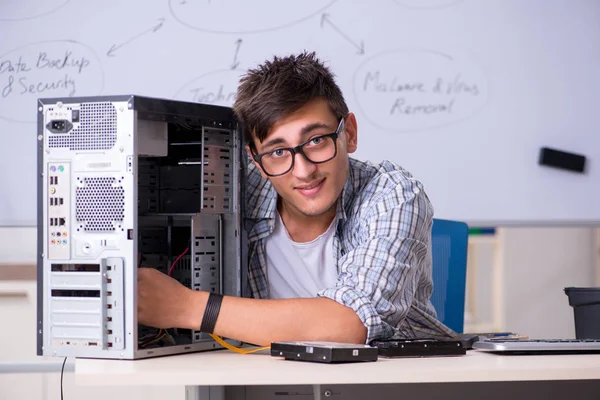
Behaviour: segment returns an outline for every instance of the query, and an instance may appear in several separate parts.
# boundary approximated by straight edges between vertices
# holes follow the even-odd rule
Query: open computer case
[[[246,160],[243,137],[231,108],[211,105],[129,95],[42,99],[38,100],[38,187],[37,280],[38,284],[37,353],[43,355],[117,359],[136,359],[221,348],[209,335],[192,330],[178,329],[158,329],[137,324],[137,269],[141,266],[154,268],[167,273],[189,288],[237,296],[248,296],[247,279],[246,233],[243,227]]]

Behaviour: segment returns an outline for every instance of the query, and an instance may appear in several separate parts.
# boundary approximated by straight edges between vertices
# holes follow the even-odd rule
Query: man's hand
[[[207,294],[203,292],[192,291],[184,286],[174,279],[154,269],[148,268],[138,268],[138,323],[159,328],[174,328],[199,329],[206,302]]]

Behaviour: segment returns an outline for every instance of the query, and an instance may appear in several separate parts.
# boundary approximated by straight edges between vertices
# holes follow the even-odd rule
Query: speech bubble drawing
[[[470,117],[483,108],[487,101],[489,93],[487,80],[482,69],[474,63],[434,51],[409,49],[389,51],[376,55],[366,60],[359,66],[354,75],[353,90],[356,102],[363,116],[372,124],[381,129],[399,132],[414,132],[442,127]]]
[[[336,0],[273,1],[269,0],[254,0],[250,3],[244,0],[214,0],[210,1],[202,0],[169,0],[169,6],[171,13],[176,20],[189,28],[212,33],[230,33],[234,34],[263,32],[286,27],[310,18],[322,12],[333,4]],[[248,4],[251,4],[251,16],[248,10]]]
[[[2,2],[2,11],[0,14],[0,21],[20,21],[43,17],[56,11],[65,6],[70,0],[46,0],[42,2],[28,2],[20,0],[8,0],[8,5],[6,0]]]
[[[35,122],[37,117],[36,110],[36,102],[38,98],[83,96],[99,94],[102,90],[104,82],[104,73],[99,59],[91,49],[81,43],[71,40],[58,40],[52,41],[38,42],[20,47],[0,56],[0,118],[16,122]]]
[[[235,100],[239,79],[246,71],[231,69],[224,69],[210,72],[197,77],[183,85],[174,95],[175,99],[185,101],[231,107]]]

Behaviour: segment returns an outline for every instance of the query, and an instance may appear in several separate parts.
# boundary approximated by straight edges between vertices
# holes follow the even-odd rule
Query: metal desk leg
[[[321,385],[317,384],[311,386],[313,386],[313,394],[314,400],[321,400]]]
[[[186,386],[186,390],[185,397],[186,400],[225,400],[225,388],[222,386]]]

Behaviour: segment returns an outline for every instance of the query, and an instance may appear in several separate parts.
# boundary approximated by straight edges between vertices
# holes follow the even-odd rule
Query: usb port
[[[50,226],[54,226],[54,218],[50,218]]]
[[[50,204],[51,206],[55,205],[55,201],[53,200],[56,200],[52,197],[51,199],[50,197]]]
[[[64,203],[64,199],[62,198],[58,198],[58,203],[59,205],[63,205]]]

